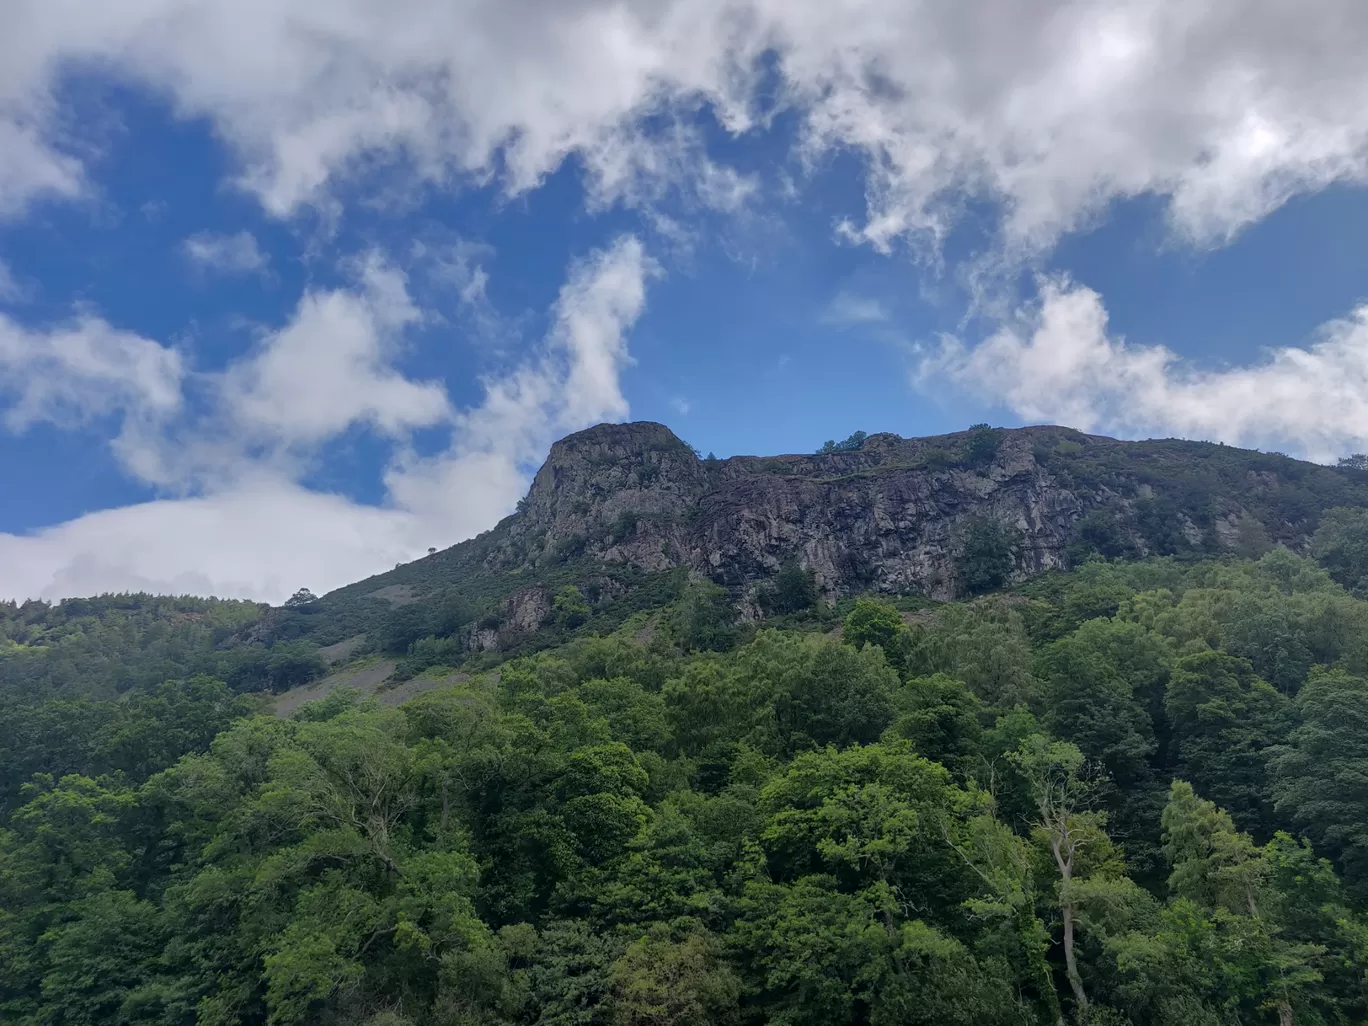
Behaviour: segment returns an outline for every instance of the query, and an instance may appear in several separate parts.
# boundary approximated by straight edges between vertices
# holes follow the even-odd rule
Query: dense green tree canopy
[[[257,607],[132,597],[8,611],[0,714],[0,1020],[30,1026],[145,1024],[159,1026],[666,1026],[943,1026],[1257,1026],[1341,1026],[1368,1021],[1368,605],[1346,591],[1330,548],[1325,566],[1278,549],[1247,560],[1100,562],[961,604],[867,597],[825,605],[802,570],[785,568],[770,621],[742,621],[730,594],[711,582],[678,580],[618,629],[599,634],[593,582],[558,588],[542,629],[574,640],[492,666],[450,640],[479,626],[478,606],[456,592],[385,608],[358,659],[470,659],[462,674],[401,703],[339,690],[284,717],[272,714],[271,691],[318,672],[310,643],[268,638]]]

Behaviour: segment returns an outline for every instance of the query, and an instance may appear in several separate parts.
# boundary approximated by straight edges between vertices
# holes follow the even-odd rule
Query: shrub
[[[567,630],[576,628],[588,621],[593,611],[578,588],[573,585],[568,585],[558,591],[553,601],[552,611],[556,625]]]
[[[1131,554],[1131,547],[1126,538],[1116,512],[1110,509],[1099,509],[1091,512],[1079,520],[1076,526],[1074,540],[1069,546],[1068,552],[1072,562],[1080,562],[1094,553],[1109,559],[1121,558]]]
[[[993,429],[984,423],[972,426],[966,445],[965,458],[967,464],[972,467],[981,467],[992,463],[995,458],[1002,443],[1004,432],[999,429]]]
[[[826,455],[839,452],[851,452],[859,450],[868,436],[865,431],[856,431],[840,443],[829,439],[818,451],[818,455]]]
[[[805,611],[815,606],[817,601],[816,576],[815,571],[803,569],[792,561],[783,565],[771,585],[760,589],[756,596],[758,604],[767,615],[784,615]]]
[[[979,594],[1002,587],[1008,582],[1015,567],[1014,550],[1017,540],[1013,531],[990,519],[976,519],[970,523],[958,567],[959,577],[966,591],[972,595]]]

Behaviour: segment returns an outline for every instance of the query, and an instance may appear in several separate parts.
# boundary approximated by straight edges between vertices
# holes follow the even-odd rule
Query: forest
[[[395,708],[341,689],[285,718],[271,714],[270,693],[322,673],[319,652],[302,642],[223,647],[262,617],[255,605],[130,597],[0,608],[0,1021],[28,1026],[307,1024],[330,1026],[720,1026],[870,1026],[1355,1024],[1368,1018],[1368,513],[1330,511],[1304,554],[1266,545],[1263,554],[1087,560],[1072,570],[952,603],[874,595],[823,604],[797,580],[776,581],[763,620],[741,622],[724,590],[697,578],[599,634],[568,595],[556,614],[580,632],[559,645],[494,666],[482,665]],[[440,637],[397,642],[441,651]]]

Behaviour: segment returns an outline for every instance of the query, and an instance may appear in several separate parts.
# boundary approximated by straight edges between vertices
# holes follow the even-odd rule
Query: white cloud
[[[360,291],[338,290],[306,293],[288,326],[268,336],[254,355],[232,366],[220,382],[222,400],[234,422],[253,435],[290,444],[316,444],[358,422],[365,422],[391,437],[445,420],[450,414],[444,387],[438,382],[413,382],[392,367],[403,329],[419,319],[419,312],[410,301],[402,274],[373,258],[364,268]]]
[[[833,298],[822,318],[823,323],[838,327],[849,327],[884,324],[890,321],[891,315],[883,303],[877,299],[842,291]]]
[[[194,264],[207,270],[228,274],[245,274],[265,271],[269,264],[269,256],[260,249],[256,238],[251,232],[244,230],[230,235],[207,233],[201,233],[188,237],[183,244],[183,252]]]
[[[437,381],[413,381],[394,366],[404,347],[404,330],[422,318],[408,295],[405,276],[374,254],[355,264],[353,287],[305,291],[288,323],[277,330],[264,332],[255,348],[219,372],[197,374],[190,380],[201,400],[180,419],[148,419],[123,432],[114,450],[131,474],[150,484],[183,490],[218,488],[266,469],[278,474],[297,474],[328,440],[359,424],[401,443],[413,430],[450,422],[453,414],[444,385]]]
[[[258,352],[211,383],[220,401],[200,422],[136,436],[120,451],[133,470],[150,480],[196,478],[205,486],[201,495],[103,511],[27,536],[0,534],[0,595],[54,597],[130,589],[217,594],[281,601],[300,586],[325,591],[473,535],[510,510],[554,437],[629,413],[617,376],[628,361],[626,336],[644,308],[646,282],[658,271],[637,239],[627,236],[573,266],[554,309],[554,326],[543,348],[508,374],[485,382],[485,398],[475,409],[451,412],[441,388],[400,379],[385,360],[400,330],[418,317],[399,274],[373,258],[362,266],[357,290],[307,295],[289,326],[267,338]],[[308,445],[359,420],[400,437],[410,428],[446,419],[453,425],[451,446],[433,458],[402,454],[385,475],[390,501],[381,508],[307,490],[288,476],[294,465],[269,458],[272,446]]]
[[[336,496],[315,493],[278,478],[265,478],[202,497],[164,500],[94,513],[29,536],[0,535],[0,594],[54,598],[134,589],[173,594],[206,594],[280,602],[299,587],[326,588],[382,570],[441,541],[429,542],[418,519],[407,512],[362,506]]]
[[[396,503],[410,509],[440,510],[480,504],[477,522],[488,525],[500,511],[507,511],[526,487],[528,472],[557,436],[605,421],[624,419],[630,410],[621,390],[620,373],[630,360],[626,335],[644,310],[646,282],[660,271],[634,236],[623,236],[607,249],[595,253],[573,267],[555,305],[553,326],[545,349],[505,376],[485,381],[485,397],[478,408],[458,414],[453,445],[446,454],[427,460],[411,458],[393,467],[386,482]]]
[[[653,210],[672,189],[680,193],[685,202],[732,214],[742,211],[760,190],[758,177],[741,173],[710,158],[701,131],[676,121],[663,131],[649,132],[633,124],[621,124],[579,153],[589,176],[588,186],[591,203],[597,209],[617,204]]]
[[[41,420],[64,425],[80,424],[105,414],[120,412],[130,417],[158,419],[174,414],[180,408],[184,370],[180,354],[155,342],[114,328],[100,318],[86,315],[46,332],[27,329],[0,313],[0,396],[10,401],[3,420],[11,430],[20,431]]]
[[[628,404],[620,389],[620,372],[630,360],[624,328],[635,322],[644,306],[646,279],[659,272],[635,237],[628,236],[618,240],[613,247],[580,264],[561,291],[556,307],[556,326],[551,340],[554,347],[568,355],[569,371],[566,381],[566,405],[558,426],[579,425],[622,418],[628,414]]]
[[[666,125],[686,123],[704,106],[730,131],[763,128],[775,109],[792,109],[802,129],[803,151],[816,164],[836,150],[852,150],[867,163],[867,211],[846,229],[850,237],[886,248],[902,237],[936,240],[949,231],[967,194],[1003,202],[1008,245],[1032,251],[1097,215],[1112,199],[1151,192],[1167,198],[1177,231],[1199,243],[1218,242],[1297,193],[1367,177],[1368,147],[1368,8],[1357,0],[1315,0],[1301,5],[1139,0],[996,0],[968,5],[947,0],[457,0],[252,0],[209,0],[188,6],[178,0],[13,0],[0,50],[0,124],[18,144],[2,187],[10,209],[35,190],[75,193],[79,170],[44,141],[55,79],[75,61],[96,63],[169,94],[182,114],[208,117],[243,162],[242,180],[278,215],[325,198],[332,181],[377,158],[398,158],[430,182],[497,178],[512,192],[533,187],[570,154],[581,155],[604,198],[650,197],[657,181],[690,184],[697,196],[726,207],[742,201],[748,180]]]
[[[28,118],[7,119],[5,115],[5,95],[0,84],[0,170],[0,217],[16,215],[25,211],[32,200],[45,196],[72,199],[85,193],[84,175],[78,161],[54,148],[35,128]],[[42,104],[31,114],[45,113]],[[5,44],[0,42],[0,54]],[[5,79],[0,71],[0,83]]]
[[[0,303],[11,303],[19,301],[24,298],[26,291],[14,277],[9,265],[4,261],[0,259]]]
[[[1325,325],[1312,345],[1275,349],[1251,365],[1212,370],[1194,367],[1163,346],[1134,344],[1109,333],[1103,298],[1090,289],[1062,279],[1043,281],[1040,302],[974,348],[948,338],[918,366],[922,386],[934,386],[946,377],[988,401],[1002,404],[1027,421],[1063,423],[1086,431],[1100,430],[1130,435],[1155,434],[1202,438],[1247,446],[1288,448],[1324,462],[1347,451],[1368,449],[1368,305],[1359,307],[1346,319]]]

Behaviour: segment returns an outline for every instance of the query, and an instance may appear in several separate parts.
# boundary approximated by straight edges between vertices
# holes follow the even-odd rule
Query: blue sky
[[[1319,18],[1235,11],[1222,3],[995,1],[968,10],[940,0],[637,0],[633,2],[290,0],[269,4],[20,0],[0,48],[0,521],[0,596],[49,598],[128,588],[280,599],[302,585],[322,591],[478,533],[511,509],[554,438],[603,420],[654,419],[717,455],[805,451],[858,430],[930,435],[970,424],[1056,422],[1124,437],[1205,437],[1327,461],[1368,446],[1368,13],[1349,0],[1319,0]]]

